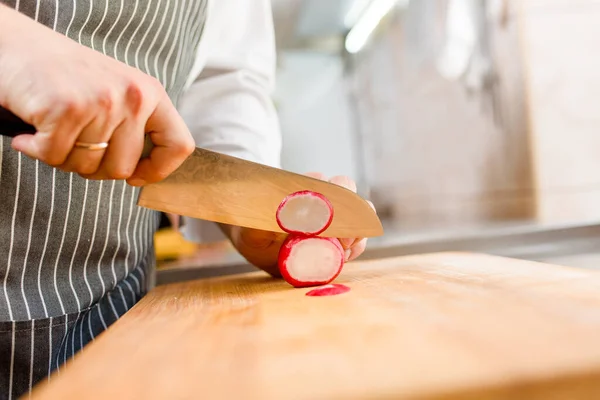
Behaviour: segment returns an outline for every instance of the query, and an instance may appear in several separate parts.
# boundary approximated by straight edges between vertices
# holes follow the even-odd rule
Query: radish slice
[[[317,297],[324,296],[328,296],[342,294],[350,291],[350,287],[340,284],[329,284],[324,286],[311,290],[306,293],[306,296]]]
[[[331,223],[333,218],[333,207],[327,198],[319,193],[308,191],[300,191],[288,195],[280,204],[276,213],[276,219],[279,226],[282,230],[290,234],[317,235],[321,233],[327,229]]]
[[[344,251],[338,239],[333,238],[298,236],[291,235],[284,241],[279,252],[278,264],[282,276],[288,283],[297,288],[301,287],[318,286],[326,284],[334,280],[340,273],[344,264]]]

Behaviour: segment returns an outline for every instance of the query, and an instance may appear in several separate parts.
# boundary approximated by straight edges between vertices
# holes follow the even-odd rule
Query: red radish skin
[[[321,296],[329,296],[342,294],[350,291],[350,287],[340,284],[329,284],[324,286],[311,290],[306,293],[306,296],[318,297]]]
[[[333,219],[334,211],[333,206],[325,196],[316,192],[306,190],[296,192],[289,195],[280,203],[276,213],[276,220],[280,228],[287,233],[296,235],[315,236],[325,231],[330,225]]]
[[[285,281],[297,288],[325,285],[334,280],[340,273],[344,264],[344,251],[338,239],[321,237],[290,235],[283,243],[279,252],[278,263],[280,272]]]

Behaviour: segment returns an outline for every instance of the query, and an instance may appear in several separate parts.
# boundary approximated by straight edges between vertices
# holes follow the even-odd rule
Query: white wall
[[[342,60],[337,56],[320,53],[286,51],[279,55],[280,68],[278,73],[276,99],[282,129],[283,141],[282,163],[285,169],[300,173],[311,171],[320,171],[328,176],[341,175],[351,176],[356,180],[360,180],[355,140],[353,113],[344,81]]]
[[[490,31],[494,43],[490,58],[497,71],[496,87],[485,86],[485,90],[467,91],[463,80],[450,80],[441,75],[437,67],[443,36],[443,20],[439,18],[443,3],[436,0],[410,2],[408,10],[390,19],[386,29],[381,29],[364,50],[357,54],[352,75],[360,101],[361,133],[368,145],[364,146],[370,195],[380,213],[388,211],[405,225],[437,224],[446,223],[454,226],[465,223],[495,220],[531,218],[534,206],[524,105],[521,61],[518,51],[518,25],[513,17],[504,26],[494,22]]]
[[[537,217],[545,221],[575,222],[600,220],[600,114],[597,109],[600,102],[600,56],[598,52],[600,45],[600,2],[593,0],[528,0],[522,2],[521,12],[522,42],[526,68],[530,135],[532,146],[532,159],[537,193]]]

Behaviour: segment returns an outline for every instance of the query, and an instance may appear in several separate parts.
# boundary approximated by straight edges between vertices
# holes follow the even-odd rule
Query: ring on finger
[[[75,143],[75,147],[88,150],[102,150],[107,148],[108,146],[108,142],[104,142],[94,143],[84,142],[78,141],[76,142]]]

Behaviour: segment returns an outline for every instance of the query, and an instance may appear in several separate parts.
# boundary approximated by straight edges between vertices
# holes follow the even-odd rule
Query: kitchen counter
[[[463,253],[437,253],[349,263],[336,281],[351,288],[350,292],[330,297],[305,297],[306,289],[295,289],[260,272],[161,285],[149,293],[142,301],[51,378],[35,389],[32,399],[105,399],[109,398],[178,399],[407,399],[587,399],[600,398],[600,271],[571,268],[486,255]]]
[[[543,224],[533,221],[521,221],[498,223],[490,223],[482,226],[446,227],[414,227],[391,224],[384,221],[385,236],[370,239],[367,249],[360,259],[367,260],[444,251],[457,251],[480,252],[508,257],[532,260],[551,261],[555,258],[561,260],[574,255],[600,251],[600,224],[595,221],[585,223],[557,224]],[[162,284],[194,279],[256,271],[254,267],[250,265],[227,243],[204,247],[192,255],[173,261],[162,263],[157,276],[157,283]],[[593,265],[588,262],[582,266],[589,267]]]

